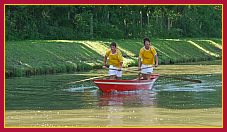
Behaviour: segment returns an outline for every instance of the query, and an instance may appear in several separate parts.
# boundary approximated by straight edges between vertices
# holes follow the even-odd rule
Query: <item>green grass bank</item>
[[[5,46],[5,73],[6,77],[15,77],[35,75],[44,74],[50,74],[71,72],[80,71],[84,71],[97,68],[101,68],[103,61],[103,57],[106,51],[109,47],[110,42],[114,41],[118,43],[118,48],[121,50],[124,57],[124,67],[135,66],[137,65],[137,60],[140,48],[144,46],[142,40],[136,39],[128,39],[114,40],[108,39],[110,40],[38,40],[16,41],[6,41]],[[202,61],[213,60],[220,60],[222,57],[222,40],[214,38],[210,39],[203,39],[190,38],[186,39],[151,39],[153,45],[156,49],[158,53],[159,59],[159,64],[176,64],[181,63]]]

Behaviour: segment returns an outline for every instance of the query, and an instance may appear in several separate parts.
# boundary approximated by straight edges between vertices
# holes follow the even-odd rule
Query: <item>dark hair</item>
[[[116,43],[114,42],[113,42],[109,45],[112,46],[116,47]]]
[[[145,38],[143,39],[144,43],[144,45],[146,41],[150,42],[150,39],[149,38]]]

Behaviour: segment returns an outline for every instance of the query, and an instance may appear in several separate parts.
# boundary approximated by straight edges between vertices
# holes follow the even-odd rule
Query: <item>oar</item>
[[[119,69],[108,68],[106,69],[113,70],[122,71],[134,73],[140,73],[137,71],[130,70],[122,69],[121,70]]]
[[[76,81],[67,83],[68,84],[73,84],[87,81],[95,79],[105,77],[110,75],[101,75],[103,76],[94,77],[86,79]],[[140,72],[128,70],[122,70],[124,69],[119,70],[119,69],[105,68],[106,69],[114,70],[123,71],[135,73],[140,73]]]
[[[83,82],[96,79],[99,78],[105,77],[106,76],[110,76],[108,75],[101,75],[103,76],[94,77],[81,80],[70,82],[66,84],[74,84]],[[110,68],[106,68],[104,69],[115,70],[122,71],[134,73],[140,74],[140,72],[136,71],[129,70],[121,69],[122,70]]]
[[[176,77],[170,76],[160,75],[160,77],[168,78],[172,78],[178,80],[188,81],[198,83],[202,83],[202,81],[200,80],[191,79],[185,78]]]
[[[107,69],[114,70],[123,71],[127,72],[136,73],[138,74],[138,80],[140,80],[141,76],[140,77],[141,73],[141,72],[131,70],[121,69],[122,70],[109,68]]]
[[[200,80],[191,79],[185,78],[176,77],[170,76],[160,75],[160,77],[168,78],[172,78],[178,80],[188,81],[198,83],[202,83],[202,81]],[[146,67],[144,68],[140,68],[142,69],[153,68],[151,67]]]
[[[150,66],[152,67],[147,67],[139,69],[138,68],[134,69],[134,68],[129,70],[125,70],[128,71],[132,72],[139,71],[137,73],[144,69],[153,68],[155,68],[155,66]]]
[[[70,82],[66,84],[74,84],[87,81],[92,80],[99,78],[101,78],[109,75],[101,75],[103,76],[93,77],[81,80]]]

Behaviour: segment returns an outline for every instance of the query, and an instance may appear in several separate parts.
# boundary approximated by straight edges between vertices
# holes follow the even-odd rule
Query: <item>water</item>
[[[74,84],[66,84],[68,83],[77,80],[93,77],[94,73],[67,74],[40,76],[35,76],[27,78],[24,77],[20,78],[6,79],[6,86],[5,90],[6,98],[5,102],[6,106],[5,115],[5,126],[8,127],[222,127],[222,76],[220,68],[211,74],[209,69],[205,65],[202,72],[191,74],[183,74],[173,75],[173,70],[169,70],[171,76],[175,76],[183,78],[190,78],[199,80],[203,83],[196,83],[168,78],[163,78],[161,77],[156,81],[152,90],[148,91],[114,92],[110,94],[105,94],[99,91],[97,87],[90,81]],[[123,78],[133,78],[136,76],[128,74]],[[179,66],[183,69],[182,72],[187,73],[187,68],[183,66]],[[156,70],[162,75],[162,68]],[[167,74],[166,68],[163,68]]]

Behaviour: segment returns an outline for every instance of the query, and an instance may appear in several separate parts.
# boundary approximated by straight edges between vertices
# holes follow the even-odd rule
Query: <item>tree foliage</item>
[[[21,5],[6,5],[6,10],[5,14],[6,22],[6,40],[47,39],[70,39],[115,38],[121,39],[128,38],[141,38],[145,36],[160,37],[158,38],[169,37],[222,37],[222,7],[215,5],[171,5],[139,5],[135,6],[129,5],[91,5],[83,6],[79,5],[57,6],[44,5],[46,6],[34,5],[23,6]]]

